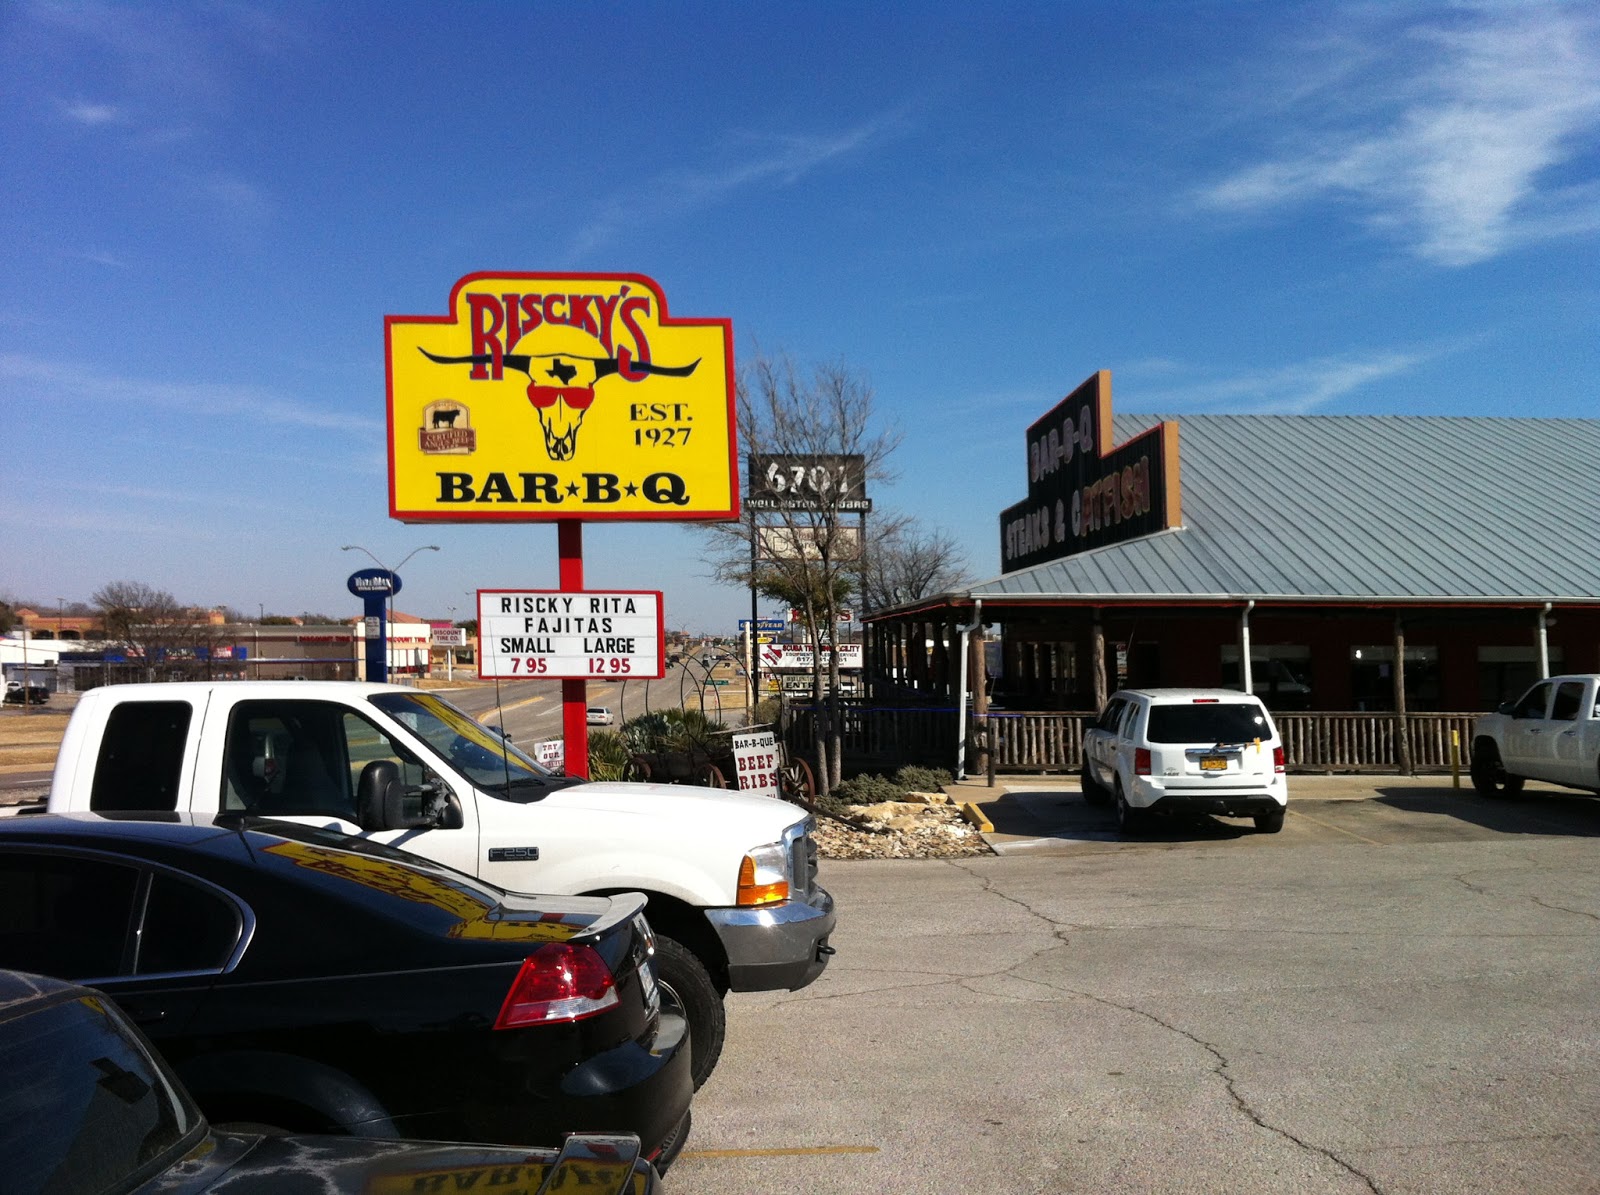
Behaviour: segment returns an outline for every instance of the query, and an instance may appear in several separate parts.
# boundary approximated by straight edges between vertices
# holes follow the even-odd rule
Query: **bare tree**
[[[842,724],[839,713],[839,652],[822,650],[823,644],[832,644],[839,613],[852,594],[860,592],[862,547],[845,489],[824,467],[823,476],[810,478],[805,501],[789,509],[755,511],[747,505],[742,521],[706,525],[707,557],[716,579],[753,588],[800,611],[813,645],[813,748],[818,786],[824,794],[841,781]],[[859,457],[865,480],[887,480],[887,459],[900,440],[897,431],[876,425],[871,385],[861,373],[838,361],[802,366],[787,354],[757,354],[741,368],[737,382],[740,436],[747,454],[795,459]]]
[[[193,658],[209,652],[219,641],[218,628],[212,626],[209,611],[181,605],[172,594],[141,582],[120,581],[108,583],[90,596],[108,638],[123,644],[130,655],[139,657],[152,669],[157,662],[166,658]]]
[[[972,580],[965,554],[953,535],[942,529],[925,529],[913,516],[897,516],[889,518],[875,518],[872,541],[862,567],[862,598],[867,607],[874,610],[903,602],[914,601],[960,588]]]

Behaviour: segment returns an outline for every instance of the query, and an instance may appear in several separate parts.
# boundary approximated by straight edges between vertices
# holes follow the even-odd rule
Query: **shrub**
[[[902,799],[906,790],[882,775],[864,774],[842,782],[832,790],[832,796],[848,805],[865,805]]]
[[[591,780],[621,780],[626,763],[632,754],[622,734],[615,731],[603,729],[589,729],[588,734],[589,768]]]
[[[945,770],[918,766],[907,766],[899,769],[894,776],[894,782],[901,787],[903,791],[928,792],[938,793],[943,791],[944,786],[953,783],[953,776]]]
[[[630,719],[621,726],[621,735],[631,754],[670,751],[684,752],[696,747],[704,748],[713,741],[711,733],[722,725],[697,709],[671,708],[652,712]]]

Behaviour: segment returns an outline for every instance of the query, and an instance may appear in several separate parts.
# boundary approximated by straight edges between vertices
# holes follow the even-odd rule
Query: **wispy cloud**
[[[114,105],[79,101],[63,105],[63,110],[68,119],[80,124],[91,127],[120,124],[124,119],[122,112]]]
[[[1600,18],[1589,8],[1555,5],[1455,8],[1422,24],[1367,28],[1361,36],[1332,49],[1343,68],[1320,67],[1321,87],[1300,82],[1277,117],[1290,123],[1295,146],[1213,183],[1197,196],[1203,207],[1249,213],[1332,198],[1350,203],[1369,225],[1401,240],[1417,256],[1445,266],[1465,266],[1491,258],[1523,243],[1600,229],[1600,195],[1594,182],[1561,180],[1560,171],[1593,149],[1600,129]]]
[[[51,402],[113,403],[124,409],[144,406],[184,412],[198,416],[249,420],[262,424],[339,431],[365,437],[383,432],[383,423],[288,398],[261,388],[236,385],[178,382],[116,376],[82,366],[36,358],[16,353],[0,353],[0,405]]]
[[[1123,391],[1142,410],[1201,412],[1225,407],[1227,413],[1254,414],[1308,414],[1376,383],[1410,372],[1445,353],[1442,349],[1380,351],[1330,356],[1218,378],[1191,375],[1192,380],[1179,383],[1169,362],[1163,362],[1160,374],[1169,384],[1152,388],[1134,384]]]
[[[902,127],[905,119],[897,112],[888,112],[842,132],[822,136],[790,135],[742,138],[746,152],[736,160],[696,170],[666,171],[602,204],[600,212],[576,234],[567,256],[575,261],[613,241],[621,228],[637,228],[642,210],[651,212],[655,220],[669,219],[709,207],[742,190],[755,186],[790,187],[823,166],[849,157]]]

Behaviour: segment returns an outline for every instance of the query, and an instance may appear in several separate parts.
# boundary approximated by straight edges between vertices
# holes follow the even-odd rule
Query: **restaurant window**
[[[1392,644],[1351,647],[1351,686],[1354,708],[1360,711],[1394,711],[1394,650]],[[1440,709],[1440,682],[1437,646],[1407,646],[1405,650],[1405,692],[1407,712],[1432,711]]]
[[[1251,645],[1251,690],[1269,709],[1286,711],[1307,710],[1311,708],[1312,684],[1310,646],[1289,644]],[[1240,690],[1244,689],[1240,666],[1241,654],[1238,645],[1223,645],[1221,649],[1222,687]]]
[[[1531,646],[1489,646],[1478,648],[1478,709],[1495,710],[1501,703],[1515,700],[1528,690],[1540,677],[1537,650]],[[1552,675],[1563,672],[1561,647],[1551,646],[1548,657]]]

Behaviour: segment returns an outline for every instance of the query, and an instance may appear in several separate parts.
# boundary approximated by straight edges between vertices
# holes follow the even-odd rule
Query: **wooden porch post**
[[[1092,635],[1091,639],[1092,649],[1091,669],[1093,674],[1095,709],[1096,714],[1105,707],[1108,697],[1106,670],[1106,648],[1104,630],[1100,609],[1096,608],[1093,613]]]
[[[969,670],[969,679],[973,692],[972,718],[976,728],[973,770],[987,773],[990,765],[990,745],[987,730],[988,700],[987,696],[985,634],[982,622],[977,622],[969,638],[970,655]]]
[[[1396,614],[1394,625],[1394,660],[1393,677],[1394,691],[1396,758],[1401,774],[1408,776],[1413,775],[1413,769],[1409,739],[1405,687],[1405,638],[1403,620]]]

